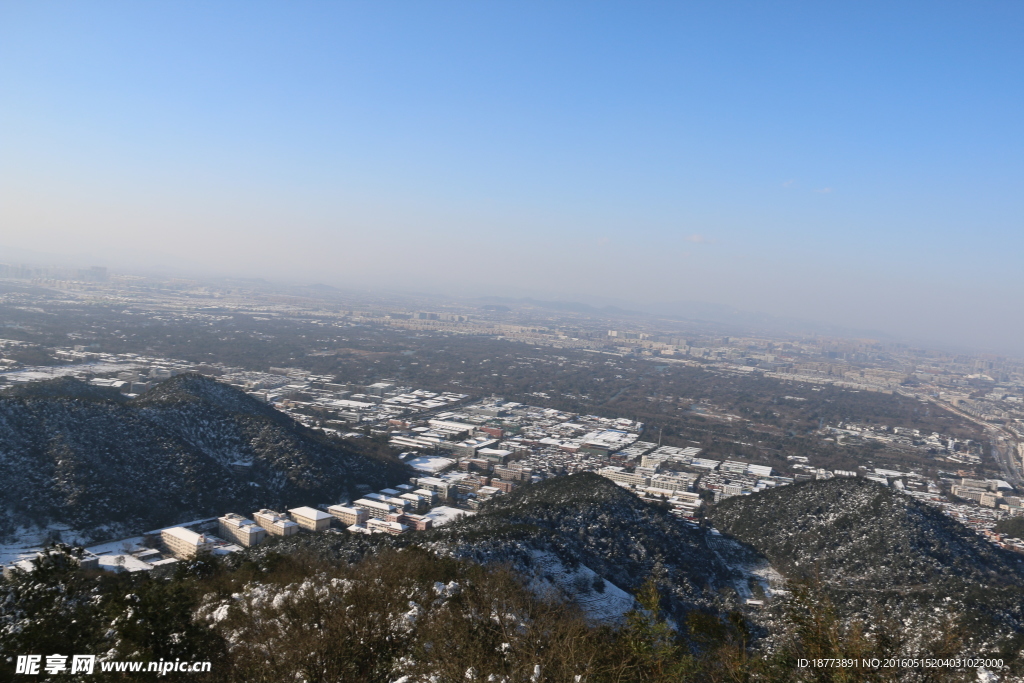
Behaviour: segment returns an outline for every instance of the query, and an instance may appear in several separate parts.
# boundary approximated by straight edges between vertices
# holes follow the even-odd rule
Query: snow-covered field
[[[0,564],[10,564],[19,560],[33,558],[41,551],[48,540],[58,540],[65,543],[80,545],[83,540],[80,533],[63,524],[55,523],[43,528],[35,527],[29,528],[21,527],[16,530],[14,539],[8,543],[0,545]]]
[[[38,542],[25,544],[20,543],[4,544],[0,544],[0,565],[5,565],[12,564],[20,560],[34,558],[38,552],[42,551],[42,542]]]

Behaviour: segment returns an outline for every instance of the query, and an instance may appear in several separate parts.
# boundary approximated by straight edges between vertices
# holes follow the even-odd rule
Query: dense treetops
[[[1017,554],[1000,549],[934,507],[865,479],[835,479],[798,484],[752,495],[726,499],[708,512],[709,521],[722,531],[761,552],[788,578],[820,581],[835,598],[841,612],[869,618],[879,609],[891,614],[918,615],[950,609],[968,620],[976,634],[1011,636],[1024,632],[1024,564]]]
[[[757,547],[786,572],[801,576],[820,571],[850,587],[884,586],[910,588],[952,577],[983,583],[1019,583],[1024,573],[1016,555],[1002,551],[938,509],[868,480],[856,478],[810,482],[771,490],[759,494],[726,499],[709,512],[709,520],[721,530]]]
[[[70,378],[19,389],[0,398],[0,499],[7,503],[0,513],[0,537],[9,536],[20,526],[63,524],[94,539],[129,535],[160,526],[233,511],[247,513],[258,508],[333,503],[350,496],[358,484],[379,488],[407,476],[405,468],[382,446],[336,440],[310,430],[237,389],[198,375],[180,375],[162,383],[133,401],[111,399],[91,386]]]
[[[996,523],[994,530],[999,533],[1005,534],[1012,537],[1024,539],[1024,517],[1019,516],[1015,516],[1002,519]]]

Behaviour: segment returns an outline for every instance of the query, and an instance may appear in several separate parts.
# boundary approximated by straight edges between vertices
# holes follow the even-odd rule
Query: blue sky
[[[125,267],[152,266],[452,293],[509,294],[660,304],[691,300],[882,330],[905,336],[1023,352],[1024,252],[1024,5],[1016,2],[689,2],[243,2],[54,3],[0,1],[0,256],[36,252]]]

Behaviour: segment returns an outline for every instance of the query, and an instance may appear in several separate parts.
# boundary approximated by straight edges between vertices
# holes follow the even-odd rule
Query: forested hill
[[[821,581],[851,607],[867,609],[879,606],[960,602],[985,619],[1014,628],[1024,627],[1024,565],[1017,555],[996,547],[937,508],[870,481],[858,478],[808,482],[746,496],[726,499],[709,511],[709,520],[722,532],[749,544],[769,558],[773,566],[791,578],[808,578]]]
[[[249,515],[254,509],[336,502],[362,483],[379,488],[407,475],[402,465],[373,444],[340,442],[317,434],[243,392],[200,375],[178,375],[131,401],[69,378],[13,388],[0,399],[0,536],[8,537],[19,527],[63,523],[93,539],[127,533],[235,510]]]
[[[671,604],[673,613],[679,615],[696,606],[709,606],[718,599],[718,592],[729,585],[730,575],[707,546],[703,532],[682,522],[664,510],[649,504],[605,478],[588,471],[522,487],[489,503],[475,516],[462,519],[436,533],[461,556],[479,561],[518,564],[535,551],[552,551],[568,564],[580,563],[623,589],[634,592],[650,577],[654,578]]]
[[[331,533],[299,535],[278,540],[247,552],[257,558],[270,553],[298,554],[323,558],[332,562],[354,562],[385,547],[418,546],[439,554],[492,567],[509,567],[519,576],[537,580],[534,588],[542,592],[549,586],[565,592],[570,600],[588,600],[595,597],[590,591],[604,592],[604,580],[631,594],[637,593],[648,579],[653,579],[669,613],[681,623],[693,609],[720,614],[734,590],[734,576],[707,545],[704,531],[685,523],[658,507],[647,503],[607,479],[589,471],[522,486],[483,505],[479,512],[430,531],[396,536]],[[592,578],[588,585],[577,585],[585,575]]]

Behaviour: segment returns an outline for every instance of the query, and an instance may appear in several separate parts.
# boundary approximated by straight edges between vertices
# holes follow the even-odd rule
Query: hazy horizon
[[[647,323],[657,320],[679,322],[681,335],[765,335],[775,339],[816,337],[904,344],[931,352],[988,356],[1023,357],[1015,348],[983,347],[942,339],[903,335],[877,328],[858,328],[811,317],[784,317],[757,310],[693,300],[658,302],[586,295],[563,297],[549,291],[519,289],[499,292],[431,290],[381,286],[371,287],[341,283],[333,285],[311,278],[273,278],[257,272],[232,274],[179,265],[175,266],[141,268],[123,264],[109,270],[112,276],[142,277],[153,280],[192,281],[201,287],[235,287],[247,283],[258,290],[301,293],[327,286],[335,290],[319,292],[327,303],[336,295],[378,306],[389,299],[396,308],[421,309],[455,307],[465,310],[497,303],[538,309],[542,317],[576,305],[590,306],[592,315],[607,318],[611,327],[630,329],[640,322],[635,315],[645,316]],[[37,268],[80,270],[95,266],[110,267],[97,261],[76,261],[71,259],[47,258],[48,254],[23,250],[9,250],[0,245],[0,262]]]
[[[643,3],[391,4],[151,3],[64,4],[0,2],[0,254],[34,253],[123,270],[158,269],[465,296],[530,296],[555,300],[636,302],[650,307],[695,302],[858,329],[876,329],[901,338],[1024,354],[1022,140],[1024,6],[1008,2],[984,4]]]

